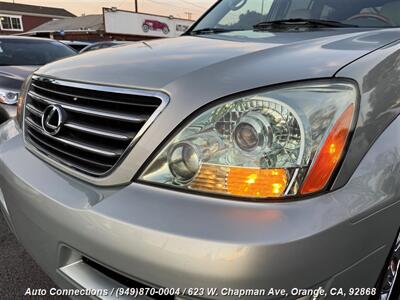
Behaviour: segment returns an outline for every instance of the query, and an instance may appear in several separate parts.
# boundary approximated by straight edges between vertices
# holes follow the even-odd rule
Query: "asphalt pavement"
[[[50,289],[56,285],[46,276],[32,259],[20,245],[14,236],[9,230],[0,211],[0,299],[22,299],[24,294],[28,288],[35,289]]]

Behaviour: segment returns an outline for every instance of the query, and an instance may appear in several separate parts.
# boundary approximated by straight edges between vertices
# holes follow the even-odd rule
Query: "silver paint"
[[[120,87],[158,90],[170,94],[171,102],[149,128],[127,157],[132,163],[120,168],[125,174],[112,182],[120,186],[95,186],[53,168],[27,150],[21,135],[0,143],[0,184],[16,234],[27,250],[60,287],[78,286],[76,282],[61,272],[85,255],[125,275],[152,285],[165,287],[306,288],[322,285],[326,287],[355,285],[365,287],[374,287],[399,229],[400,200],[400,120],[397,116],[397,90],[392,84],[396,83],[398,54],[396,41],[400,39],[400,29],[363,30],[357,29],[328,29],[297,33],[266,33],[248,38],[227,34],[212,38],[187,37],[149,42],[151,48],[140,43],[72,58],[43,67],[36,73],[69,81]],[[330,78],[335,76],[353,79],[359,83],[361,90],[360,116],[349,153],[338,178],[346,179],[333,192],[290,203],[247,203],[170,191],[129,181],[165,138],[187,117],[203,106],[215,100],[253,89],[295,81],[322,78]],[[70,271],[88,275],[91,280],[90,273],[84,266]],[[87,284],[95,285],[99,281],[86,280]],[[380,102],[373,107],[368,105]]]

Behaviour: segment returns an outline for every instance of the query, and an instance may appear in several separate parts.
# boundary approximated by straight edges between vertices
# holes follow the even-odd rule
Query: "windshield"
[[[77,54],[76,52],[70,48],[56,41],[49,41],[26,39],[0,39],[0,66],[27,66],[31,65],[38,66],[44,65],[53,61]]]
[[[395,27],[400,26],[400,0],[396,1],[390,0],[222,0],[203,18],[193,30],[196,31],[215,29],[238,30],[253,30],[256,25],[260,23],[287,20],[319,20],[340,22],[342,28],[347,25],[353,27]],[[223,31],[221,30],[215,32],[218,33]]]

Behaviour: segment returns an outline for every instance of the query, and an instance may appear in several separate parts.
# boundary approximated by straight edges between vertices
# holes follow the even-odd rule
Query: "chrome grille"
[[[88,175],[98,177],[107,175],[122,160],[124,155],[137,141],[167,102],[167,97],[159,92],[145,91],[70,82],[36,76],[33,76],[25,106],[24,130],[26,143],[31,146],[49,159]],[[53,114],[48,113],[49,108],[54,110]]]

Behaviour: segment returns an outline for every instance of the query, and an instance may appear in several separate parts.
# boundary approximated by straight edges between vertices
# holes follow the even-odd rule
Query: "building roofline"
[[[18,11],[4,10],[0,10],[0,14],[6,14],[22,16],[36,16],[41,17],[56,18],[63,19],[72,18],[72,16],[53,15],[47,14],[43,14],[24,12]]]
[[[52,17],[59,17],[57,18],[65,17],[75,17],[76,15],[67,10],[63,8],[50,6],[40,5],[35,5],[24,3],[15,3],[8,1],[4,1],[0,0],[0,11],[5,11],[21,15],[38,15]]]

